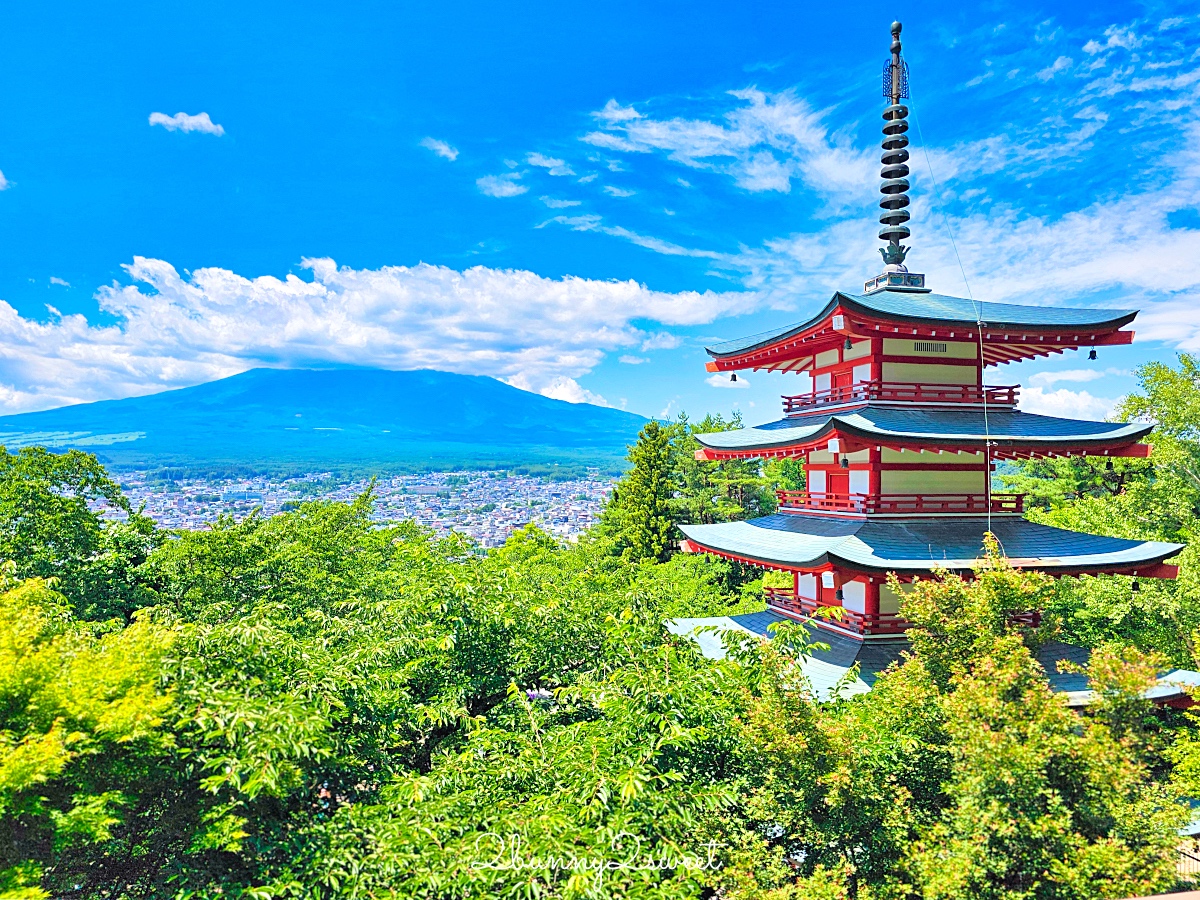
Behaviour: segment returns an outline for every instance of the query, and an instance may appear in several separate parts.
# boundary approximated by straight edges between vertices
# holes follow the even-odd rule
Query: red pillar
[[[874,579],[870,579],[866,585],[865,593],[864,612],[867,624],[864,628],[864,633],[869,633],[878,630],[878,617],[880,613],[880,584]]]

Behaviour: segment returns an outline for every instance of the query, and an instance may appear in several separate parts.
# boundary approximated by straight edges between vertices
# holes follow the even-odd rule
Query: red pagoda
[[[784,398],[783,418],[760,426],[698,436],[701,459],[792,457],[804,460],[807,490],[780,493],[777,514],[744,522],[683,526],[685,550],[711,553],[794,575],[790,589],[768,589],[769,609],[788,617],[807,619],[823,607],[841,607],[840,617],[811,619],[821,627],[862,639],[901,637],[908,624],[899,616],[900,598],[886,583],[891,572],[904,584],[929,575],[936,568],[968,572],[979,555],[985,533],[992,532],[1013,564],[1057,575],[1122,574],[1145,578],[1174,578],[1178,570],[1164,561],[1181,551],[1181,545],[1103,537],[1044,526],[1024,519],[1023,495],[993,492],[991,482],[998,461],[1072,456],[1147,457],[1149,424],[1081,421],[1020,412],[1017,387],[985,384],[986,367],[1087,347],[1131,343],[1136,311],[1071,309],[980,302],[932,293],[922,276],[906,269],[908,228],[907,71],[901,56],[900,23],[893,23],[892,59],[885,65],[881,217],[885,270],[856,293],[835,293],[820,312],[805,322],[708,348],[710,371],[808,373],[811,390]]]

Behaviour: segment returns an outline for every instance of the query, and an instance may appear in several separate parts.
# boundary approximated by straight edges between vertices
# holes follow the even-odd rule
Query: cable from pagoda
[[[898,101],[910,98],[908,66],[901,56],[901,22],[893,21],[891,28],[891,59],[885,64],[883,94],[890,102],[884,113],[883,163],[881,192],[884,196],[879,205],[886,210],[879,220],[886,227],[879,232],[880,239],[889,240],[889,247],[879,250],[887,263],[901,268],[908,249],[900,245],[899,241],[910,236],[910,230],[901,224],[909,219],[907,189],[908,161],[907,117],[909,110]],[[934,193],[938,198],[944,224],[963,278],[965,288],[976,314],[976,330],[981,367],[986,367],[982,303],[974,298],[945,207],[940,201],[940,191],[928,152],[928,145],[920,131],[919,117],[914,116]],[[987,392],[983,391],[982,408],[985,437],[985,488],[988,532],[992,529],[991,496],[992,442],[991,438]],[[891,263],[889,254],[899,257],[899,262]]]

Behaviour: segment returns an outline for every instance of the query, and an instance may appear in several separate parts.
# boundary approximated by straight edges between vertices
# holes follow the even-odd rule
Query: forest
[[[1013,568],[994,544],[982,546],[975,578],[943,573],[905,595],[912,650],[865,694],[818,703],[798,667],[812,638],[800,625],[781,628],[769,642],[729,637],[730,655],[716,662],[664,627],[669,619],[761,609],[762,572],[712,558],[676,553],[679,523],[750,518],[773,508],[775,488],[802,486],[795,462],[696,462],[692,435],[738,424],[719,417],[645,425],[601,523],[576,543],[561,544],[530,527],[486,553],[461,536],[440,539],[410,523],[372,524],[370,491],[351,504],[312,501],[279,516],[221,520],[204,532],[165,532],[134,508],[94,456],[26,448],[0,459],[0,898],[703,898],[801,900],[1128,898],[1178,888],[1179,834],[1200,795],[1200,718],[1187,710],[1154,707],[1141,693],[1167,668],[1199,668],[1200,575],[1194,538],[1200,513],[1200,359],[1183,354],[1175,364],[1148,364],[1115,416],[1155,421],[1150,459],[1038,461],[997,475],[1034,499],[1030,518],[1094,533],[1187,543],[1177,581],[1051,577]],[[1080,713],[1051,691],[1033,650],[1051,638],[1092,648],[1086,672],[1097,699]],[[1038,629],[1013,625],[1012,612],[1043,608]]]

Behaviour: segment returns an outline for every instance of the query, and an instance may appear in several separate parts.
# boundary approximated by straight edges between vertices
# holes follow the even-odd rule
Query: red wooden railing
[[[783,396],[785,415],[804,413],[816,406],[873,400],[933,403],[984,403],[984,397],[989,405],[1016,406],[1020,386],[988,386],[909,383],[869,381],[798,395]]]
[[[827,625],[844,629],[860,635],[903,634],[912,624],[897,614],[888,613],[870,614],[859,613],[834,604],[825,604],[806,598],[798,597],[791,588],[765,587],[764,592],[767,603],[788,612],[814,618]],[[1037,628],[1041,625],[1042,615],[1040,611],[1027,611],[1011,615],[1010,621],[1013,625]],[[816,615],[821,609],[840,609],[840,615]]]
[[[872,496],[861,494],[839,494],[824,492],[790,491],[776,491],[780,506],[784,510],[820,510],[869,514],[984,513],[989,511],[989,498],[987,494],[944,494],[940,493],[918,494],[883,494]],[[991,493],[990,498],[990,511],[994,513],[1022,513],[1026,494],[1004,493]]]
[[[859,634],[901,634],[910,627],[909,623],[897,614],[884,613],[876,614],[859,613],[833,604],[823,604],[811,599],[796,596],[792,589],[765,587],[767,602],[786,611],[817,619],[828,626],[840,628]],[[839,609],[840,615],[816,615],[818,611],[826,608]]]

